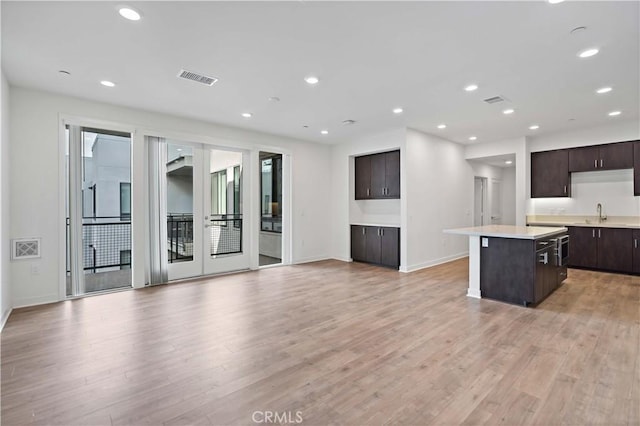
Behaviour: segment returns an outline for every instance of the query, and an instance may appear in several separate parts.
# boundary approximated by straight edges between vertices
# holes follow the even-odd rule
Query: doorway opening
[[[259,266],[273,265],[282,263],[282,215],[283,200],[282,196],[283,158],[282,154],[266,152],[259,152],[260,166],[260,217],[259,242]]]
[[[485,212],[487,204],[487,178],[475,176],[474,179],[474,226],[482,226],[489,223],[488,222],[485,217]]]

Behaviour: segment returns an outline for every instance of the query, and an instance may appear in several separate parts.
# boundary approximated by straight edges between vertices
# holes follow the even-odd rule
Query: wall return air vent
[[[201,74],[189,71],[183,69],[178,73],[177,77],[193,81],[207,85],[211,86],[217,82],[218,78],[205,76]]]
[[[17,260],[35,258],[40,258],[40,238],[23,238],[19,239],[11,239],[11,256],[12,260]]]

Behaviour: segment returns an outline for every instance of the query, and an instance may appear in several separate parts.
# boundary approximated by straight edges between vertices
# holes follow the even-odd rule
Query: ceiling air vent
[[[194,72],[185,70],[183,69],[178,73],[177,77],[193,81],[211,86],[219,80],[217,78],[205,76]]]
[[[484,99],[484,103],[485,102],[489,104],[493,104],[496,103],[503,102],[505,99],[500,96],[495,96],[490,98]]]
[[[22,238],[20,239],[15,239],[11,240],[12,245],[11,258],[14,260],[34,258],[40,258],[40,238]]]

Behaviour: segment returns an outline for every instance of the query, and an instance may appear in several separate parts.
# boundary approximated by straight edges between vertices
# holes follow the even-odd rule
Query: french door
[[[159,186],[162,195],[158,197],[160,214],[161,236],[157,241],[166,255],[167,277],[169,281],[205,275],[249,269],[250,263],[246,225],[243,215],[243,207],[249,203],[245,172],[243,165],[249,162],[249,152],[170,140],[159,140],[158,160],[161,171],[158,175],[163,181]]]

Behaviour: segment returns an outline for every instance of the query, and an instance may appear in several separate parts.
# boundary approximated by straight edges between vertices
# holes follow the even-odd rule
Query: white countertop
[[[448,229],[444,230],[445,233],[454,234],[474,236],[496,237],[501,238],[526,239],[537,239],[568,231],[566,227],[549,227],[501,225],[485,225],[487,226],[470,227],[464,228]]]
[[[528,223],[529,225],[534,226],[544,227],[551,226],[566,226],[589,227],[612,228],[623,228],[640,229],[640,225],[636,224],[624,223],[617,223],[605,221],[601,222],[588,222],[584,221],[580,222],[572,222],[548,221],[533,221]]]
[[[364,226],[382,227],[399,228],[400,228],[400,224],[390,224],[372,223],[366,222],[368,223],[362,222],[352,222],[351,225]]]
[[[640,217],[636,216],[609,216],[606,220],[599,221],[597,216],[563,215],[532,215],[527,217],[527,224],[533,226],[566,226],[592,227],[615,228],[623,228],[640,229]]]

